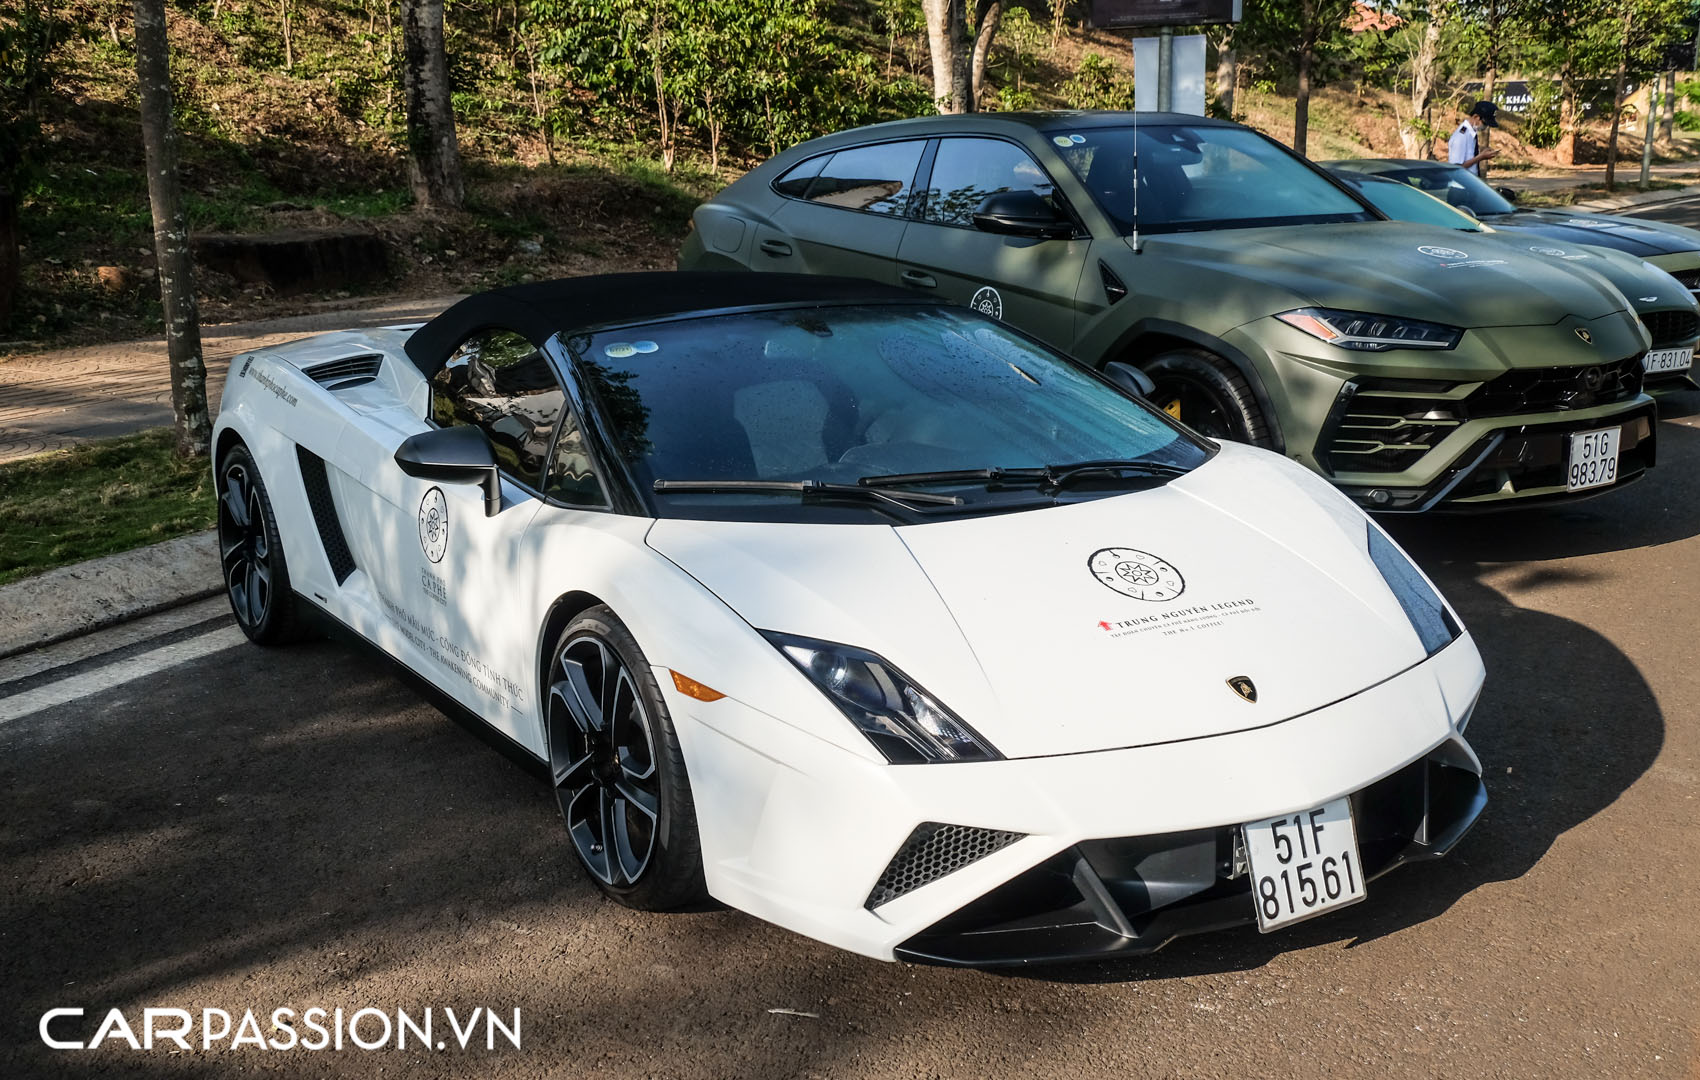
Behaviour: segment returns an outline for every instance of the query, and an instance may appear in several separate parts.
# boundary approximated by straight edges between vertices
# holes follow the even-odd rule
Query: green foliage
[[[1048,41],[1049,29],[1034,20],[1026,8],[1017,4],[1010,7],[1003,15],[998,28],[997,41],[1002,47],[1006,77],[1012,80],[1013,89],[1019,94],[1028,68],[1036,58],[1038,52]],[[1000,101],[999,111],[1013,111],[1018,108],[1032,108],[1031,104],[1017,107]]]
[[[1531,101],[1523,117],[1522,128],[1522,140],[1535,148],[1548,149],[1556,145],[1561,135],[1561,110],[1560,105],[1561,89],[1554,80],[1537,78],[1529,81]]]
[[[58,14],[51,0],[23,0],[0,10],[0,119],[0,186],[18,185],[33,156],[34,146],[39,136],[38,103],[53,81],[62,47],[76,31],[76,25]]]
[[[1130,110],[1134,108],[1134,87],[1132,81],[1121,75],[1116,66],[1096,52],[1086,52],[1082,58],[1074,75],[1063,87],[1064,97],[1072,108],[1087,109]]]
[[[573,89],[559,107],[577,115],[558,126],[571,127],[576,120],[655,139],[669,167],[682,132],[691,131],[715,153],[726,144],[775,152],[786,145],[840,128],[926,111],[931,94],[911,78],[888,79],[870,55],[849,46],[811,0],[527,0],[527,24],[539,28],[541,65]]]

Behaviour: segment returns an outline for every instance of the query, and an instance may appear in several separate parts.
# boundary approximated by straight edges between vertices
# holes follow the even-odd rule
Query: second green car
[[[764,163],[697,210],[680,267],[848,274],[909,286],[989,313],[1135,387],[1204,434],[1267,446],[1312,467],[1369,508],[1389,511],[1466,510],[1580,497],[1634,480],[1654,463],[1655,407],[1640,385],[1648,337],[1622,294],[1598,277],[1494,243],[1475,250],[1456,230],[1388,220],[1358,195],[1276,142],[1240,125],[1190,116],[1117,112],[938,116],[862,128],[801,144]]]

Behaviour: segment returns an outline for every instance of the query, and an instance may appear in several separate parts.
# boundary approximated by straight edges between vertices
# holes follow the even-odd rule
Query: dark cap
[[[1472,106],[1467,115],[1480,117],[1487,127],[1497,127],[1496,118],[1496,106],[1490,101],[1478,101]]]

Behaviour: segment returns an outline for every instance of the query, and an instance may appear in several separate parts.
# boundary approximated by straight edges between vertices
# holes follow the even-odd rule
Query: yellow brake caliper
[[[1181,402],[1177,396],[1162,408],[1167,414],[1177,419],[1181,419]]]

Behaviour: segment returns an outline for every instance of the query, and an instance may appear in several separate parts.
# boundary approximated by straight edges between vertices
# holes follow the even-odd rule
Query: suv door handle
[[[932,275],[916,270],[903,270],[900,275],[901,280],[906,284],[924,288],[937,288],[937,281]]]
[[[769,239],[761,242],[759,246],[762,253],[775,257],[783,257],[792,255],[793,251],[789,244],[778,240]]]

